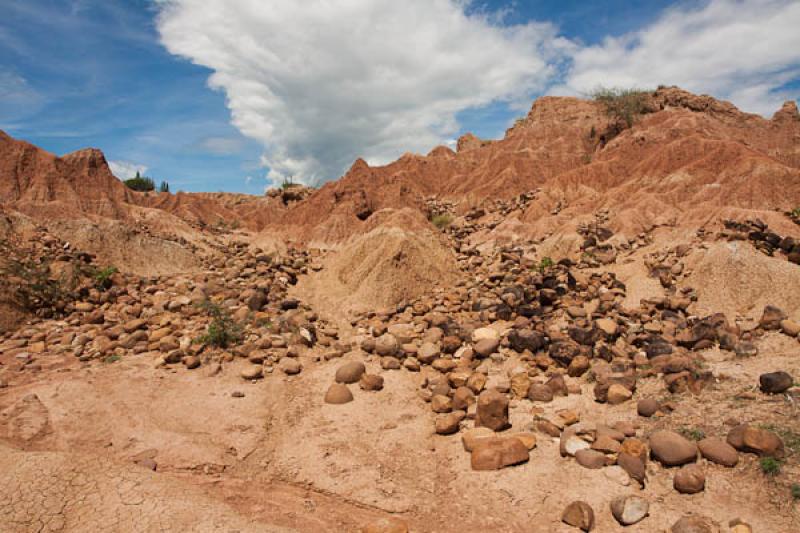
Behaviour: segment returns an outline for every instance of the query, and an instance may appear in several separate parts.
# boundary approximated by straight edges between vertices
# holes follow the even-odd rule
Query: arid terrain
[[[292,184],[263,194],[134,192],[112,175],[102,151],[87,149],[60,157],[0,133],[0,532],[155,531],[571,532],[790,533],[800,530],[800,114],[789,101],[769,119],[741,112],[729,103],[668,86],[642,96],[632,117],[619,114],[605,101],[543,96],[499,141],[462,136],[455,151],[443,146],[376,168],[358,159],[344,176],[317,189]]]

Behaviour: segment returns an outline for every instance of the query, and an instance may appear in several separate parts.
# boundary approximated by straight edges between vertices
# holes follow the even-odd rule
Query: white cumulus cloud
[[[113,175],[122,180],[130,179],[134,177],[138,171],[143,177],[148,168],[147,166],[125,161],[109,161],[108,163]]]
[[[162,43],[171,52],[212,70],[208,85],[225,91],[234,126],[266,147],[262,160],[274,181],[289,175],[311,184],[338,177],[359,155],[374,163],[386,162],[406,151],[426,151],[458,133],[457,112],[497,101],[521,102],[546,89],[558,74],[561,61],[572,48],[571,42],[558,36],[555,26],[545,23],[504,26],[495,13],[467,13],[468,0],[270,0],[230,0],[214,2],[203,0],[160,0],[157,24]]]
[[[552,90],[555,94],[586,93],[599,86],[634,86],[654,89],[658,84],[676,85],[694,92],[701,92],[730,100],[744,110],[770,116],[784,100],[792,98],[797,94],[781,89],[787,82],[800,78],[800,3],[796,0],[714,0],[699,7],[679,7],[667,10],[651,25],[623,36],[606,38],[600,45],[585,47],[575,52],[571,69],[562,85]]]

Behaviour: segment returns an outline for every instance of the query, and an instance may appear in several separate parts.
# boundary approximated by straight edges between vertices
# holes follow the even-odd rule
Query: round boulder
[[[340,383],[349,384],[358,382],[366,370],[364,363],[356,361],[346,363],[338,368],[335,375],[335,382]]]
[[[649,443],[651,454],[654,458],[666,466],[679,466],[696,461],[697,454],[697,445],[675,432],[667,430],[660,430],[655,432],[650,436]]]

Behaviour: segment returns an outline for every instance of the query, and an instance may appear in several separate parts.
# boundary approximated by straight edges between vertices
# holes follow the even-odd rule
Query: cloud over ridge
[[[162,0],[156,26],[167,50],[213,70],[209,85],[225,91],[234,127],[265,145],[264,164],[270,168],[273,179],[291,175],[313,184],[339,176],[357,156],[374,163],[387,162],[407,150],[424,151],[457,133],[456,112],[498,101],[522,101],[545,89],[557,73],[560,61],[572,43],[558,36],[554,25],[543,23],[503,26],[490,14],[466,14],[463,0],[382,0],[362,1],[228,0],[214,3],[201,0]]]

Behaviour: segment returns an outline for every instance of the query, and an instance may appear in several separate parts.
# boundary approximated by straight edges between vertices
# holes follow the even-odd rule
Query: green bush
[[[539,264],[537,268],[538,268],[539,271],[543,273],[546,269],[550,268],[555,265],[554,264],[553,260],[549,257],[546,256],[541,259]]]
[[[65,304],[75,299],[80,275],[77,270],[66,270],[56,277],[51,270],[52,258],[45,256],[39,256],[5,240],[0,240],[0,285],[5,293],[10,295],[16,305],[30,312],[44,312],[48,315],[54,309],[61,311]]]
[[[760,467],[763,473],[769,475],[776,475],[780,472],[781,468],[781,461],[772,457],[762,457],[759,461]]]
[[[143,192],[147,192],[155,190],[155,183],[151,178],[147,177],[142,177],[138,171],[135,177],[124,181],[123,183],[129,188],[136,191]]]
[[[440,214],[432,217],[431,220],[432,224],[441,230],[445,229],[451,225],[453,218],[450,214]]]
[[[624,121],[627,127],[631,127],[638,118],[638,117],[647,112],[647,99],[649,91],[633,88],[610,88],[600,87],[591,94],[592,98],[597,102],[603,104],[608,115],[614,118]]]
[[[162,181],[159,187],[159,192],[164,193],[169,193],[170,191],[169,185],[167,181]]]
[[[225,309],[209,300],[205,300],[200,306],[208,313],[212,320],[207,329],[206,333],[198,338],[197,342],[204,345],[225,348],[240,343],[243,337],[243,327],[231,317],[229,312]]]
[[[103,291],[109,289],[111,286],[111,277],[118,272],[117,267],[109,266],[92,272],[92,277],[95,283],[95,287],[99,290]]]
[[[797,500],[800,499],[800,483],[793,483],[791,486],[791,492],[793,499]]]

